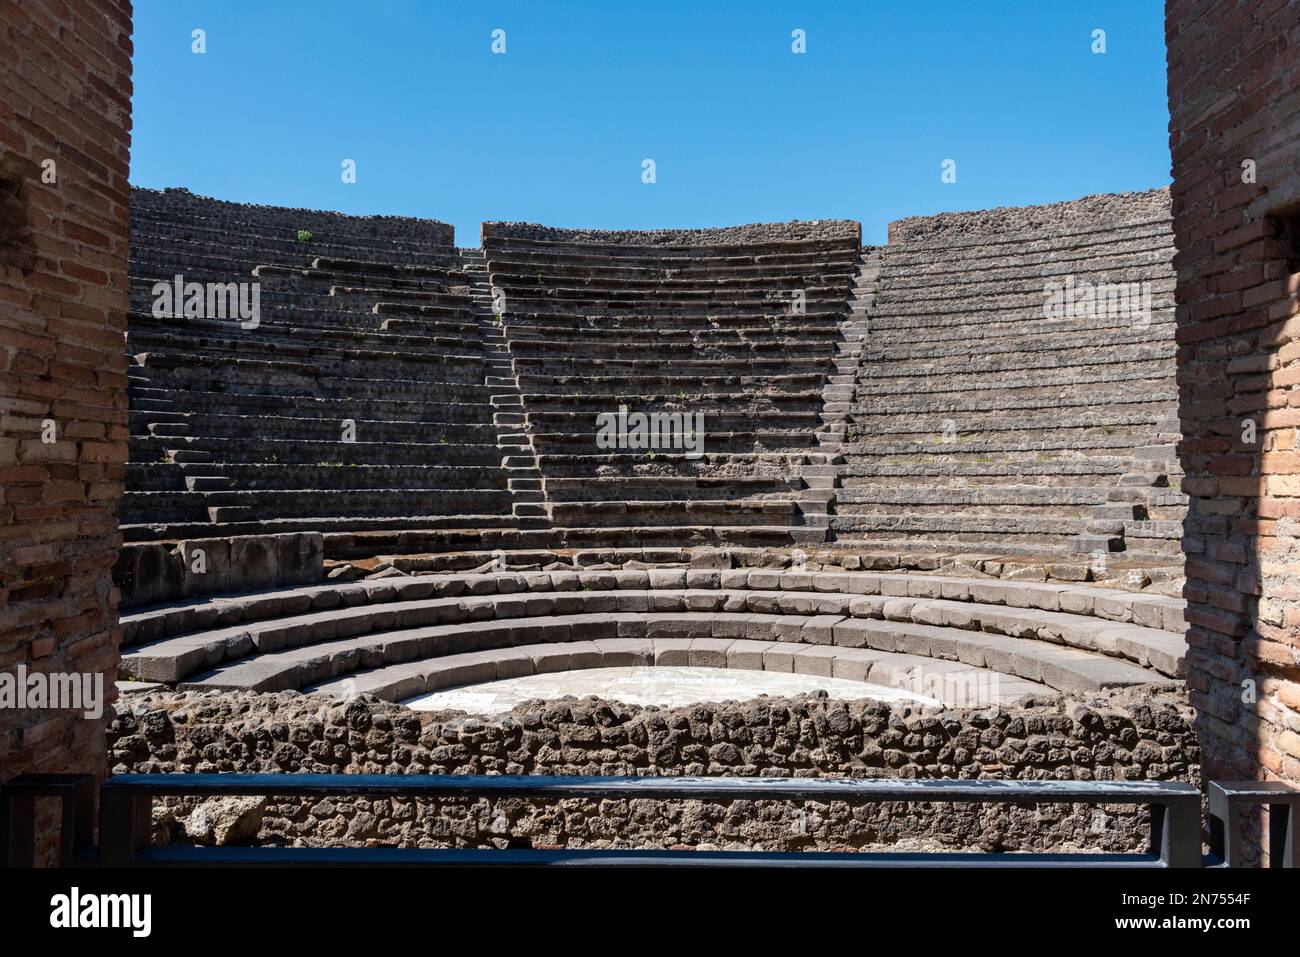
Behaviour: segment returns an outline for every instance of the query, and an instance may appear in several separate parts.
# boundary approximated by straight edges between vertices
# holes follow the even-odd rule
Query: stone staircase
[[[550,525],[550,511],[546,500],[544,480],[538,466],[523,408],[523,402],[501,317],[494,311],[491,281],[481,249],[462,249],[461,253],[465,272],[470,285],[470,298],[485,356],[485,384],[492,389],[490,396],[493,423],[497,430],[497,445],[512,500],[512,513],[522,527],[542,528]]]
[[[845,462],[841,453],[847,438],[849,420],[856,394],[856,375],[867,337],[869,313],[879,281],[880,253],[875,247],[864,247],[855,263],[847,312],[840,326],[841,340],[836,343],[832,361],[835,367],[822,392],[821,425],[815,433],[819,448],[827,457],[825,464],[804,466],[798,470],[808,491],[798,501],[805,525],[826,528],[825,541],[833,541],[832,525],[838,491],[841,487],[840,466]]]

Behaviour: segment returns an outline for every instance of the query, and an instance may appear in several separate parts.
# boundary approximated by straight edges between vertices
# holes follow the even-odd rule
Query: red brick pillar
[[[8,0],[0,5],[0,673],[98,673],[111,703],[120,636],[111,571],[120,542],[116,517],[126,459],[127,429],[123,336],[127,303],[128,162],[131,108],[132,9],[128,0]],[[21,772],[106,771],[105,717],[87,719],[82,711],[0,707],[0,780]],[[51,820],[43,818],[39,831],[49,833]]]
[[[1191,696],[1197,710],[1207,778],[1277,778],[1300,782],[1300,442],[1300,275],[1300,244],[1294,214],[1300,210],[1300,24],[1293,1],[1227,2],[1220,0],[1168,0],[1166,13],[1177,289],[1179,390],[1184,440],[1179,448],[1191,507],[1185,529]]]

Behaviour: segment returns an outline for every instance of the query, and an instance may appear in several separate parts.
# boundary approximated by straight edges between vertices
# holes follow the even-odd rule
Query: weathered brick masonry
[[[1177,252],[1180,413],[1184,439],[1179,448],[1191,507],[1185,527],[1191,701],[1198,710],[1206,776],[1300,779],[1300,588],[1300,443],[1300,282],[1296,226],[1300,205],[1300,23],[1294,2],[1226,3],[1221,0],[1172,0],[1166,5],[1173,178],[1172,196]]]
[[[115,509],[122,489],[127,433],[123,339],[127,298],[128,163],[131,96],[132,10],[128,0],[19,0],[0,7],[0,339],[0,669],[104,673],[106,695],[112,695],[120,634],[110,573],[119,543]],[[105,720],[85,720],[78,711],[0,709],[0,779],[24,772],[105,771]]]

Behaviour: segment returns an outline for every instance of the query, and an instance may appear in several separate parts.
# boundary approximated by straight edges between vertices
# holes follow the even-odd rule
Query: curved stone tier
[[[305,689],[341,695],[364,691],[395,701],[442,688],[537,673],[594,667],[660,664],[794,671],[907,687],[953,704],[977,687],[990,703],[1051,694],[1176,681],[1183,671],[1182,600],[1074,585],[867,572],[806,572],[652,569],[643,571],[435,575],[362,583],[308,586],[145,609],[125,616],[121,677],[209,689],[274,690]]]
[[[967,549],[1014,555],[1112,555],[1124,561],[1173,563],[1180,558],[1181,521],[1186,511],[1174,447],[1179,437],[1175,372],[1173,243],[1167,189],[1143,193],[1088,197],[1067,203],[911,218],[891,224],[890,245],[871,251],[877,261],[858,284],[855,306],[861,344],[831,526],[835,542],[860,548]]]

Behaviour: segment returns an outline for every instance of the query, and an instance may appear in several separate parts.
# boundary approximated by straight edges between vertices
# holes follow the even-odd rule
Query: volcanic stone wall
[[[950,241],[1001,233],[1076,229],[1103,221],[1110,224],[1168,219],[1169,214],[1169,197],[1167,189],[1156,189],[1142,192],[1092,195],[1065,202],[1019,207],[1005,207],[969,212],[950,212],[899,219],[889,223],[888,238],[890,243],[919,242],[930,240]]]
[[[102,675],[105,695],[112,696],[120,634],[110,573],[119,541],[115,511],[121,494],[127,435],[123,337],[127,299],[127,224],[131,70],[131,3],[89,0],[74,4],[30,0],[0,7],[0,236],[0,662],[0,670]],[[0,780],[25,772],[100,772],[105,769],[104,720],[84,719],[82,711],[0,707]],[[52,819],[42,816],[36,833],[57,835]]]
[[[423,713],[363,696],[344,702],[293,693],[157,693],[131,698],[110,732],[115,771],[452,774],[733,775],[1199,781],[1192,712],[1179,694],[1138,688],[1039,706],[934,711],[870,701],[840,702],[818,695],[661,709],[588,699],[529,703],[500,718],[482,719],[455,712]],[[1146,849],[1145,811],[1058,805],[1018,808],[914,804],[864,805],[766,802],[566,801],[535,803],[517,800],[466,802],[271,799],[262,813],[259,841],[317,845],[655,847],[704,846],[776,849],[876,847],[1025,851],[1080,848],[1125,851]],[[195,800],[156,813],[159,840],[190,815]]]
[[[339,242],[351,238],[423,242],[435,245],[452,246],[454,239],[454,226],[434,220],[403,216],[358,216],[335,212],[232,202],[197,195],[184,188],[153,189],[133,188],[131,199],[133,217],[175,222],[178,234],[185,234],[185,226],[217,229],[255,224],[289,235],[298,229],[304,229]]]
[[[1172,0],[1166,5],[1174,226],[1178,254],[1177,334],[1181,415],[1185,438],[1179,447],[1191,505],[1185,528],[1190,693],[1198,714],[1208,776],[1300,780],[1300,592],[1300,453],[1300,229],[1300,171],[1294,161],[1300,145],[1300,20],[1289,2],[1233,4],[1204,0]]]
[[[482,238],[501,238],[543,240],[560,242],[642,246],[665,245],[718,245],[741,243],[851,239],[860,242],[861,228],[856,220],[814,220],[751,224],[728,227],[689,229],[629,230],[602,230],[562,228],[522,222],[485,222],[482,227]]]

